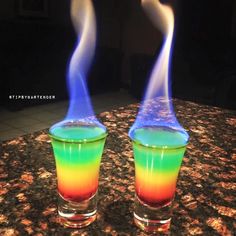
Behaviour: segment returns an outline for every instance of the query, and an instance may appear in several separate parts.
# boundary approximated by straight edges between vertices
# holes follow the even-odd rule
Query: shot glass
[[[183,130],[178,130],[167,127],[143,127],[134,130],[129,136],[132,140],[135,164],[135,189],[136,193],[134,207],[134,221],[137,226],[144,231],[152,233],[161,232],[168,232],[170,226],[172,211],[172,204],[174,199],[178,175],[188,140],[188,134]]]
[[[107,134],[105,128],[93,124],[77,122],[65,122],[58,125],[57,124],[51,127],[49,133],[51,140],[56,163],[57,180],[58,188],[58,212],[60,217],[60,221],[63,225],[74,228],[82,228],[92,223],[96,219],[97,205],[97,196],[99,173],[101,159]]]

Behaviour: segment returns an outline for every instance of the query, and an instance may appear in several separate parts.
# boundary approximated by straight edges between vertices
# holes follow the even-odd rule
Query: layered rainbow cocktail
[[[96,214],[96,200],[94,199],[97,193],[98,187],[99,171],[101,159],[107,133],[103,128],[93,124],[80,123],[76,122],[69,122],[62,125],[54,126],[50,129],[50,133],[56,164],[58,186],[58,190],[61,203],[58,210],[60,216],[64,219],[63,223],[72,227],[82,227],[91,223],[91,220],[95,220]],[[71,213],[69,210],[74,209]],[[93,218],[89,217],[93,214]]]
[[[188,140],[188,136],[186,132],[180,131],[166,127],[149,127],[145,127],[136,129],[130,134],[133,142],[133,147],[135,162],[135,178],[136,200],[134,214],[135,223],[146,231],[155,232],[155,226],[158,231],[166,231],[169,227],[171,216],[171,205],[174,198],[178,175]],[[161,227],[156,227],[160,223]]]

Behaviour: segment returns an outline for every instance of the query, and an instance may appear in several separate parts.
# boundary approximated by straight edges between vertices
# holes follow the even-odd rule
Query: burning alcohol
[[[78,36],[77,45],[70,61],[68,72],[67,80],[70,98],[68,111],[65,119],[50,128],[50,135],[56,163],[59,197],[58,210],[61,221],[64,225],[75,228],[80,228],[89,225],[96,219],[97,203],[97,195],[99,171],[100,163],[105,141],[107,134],[106,129],[97,119],[94,114],[91,103],[87,87],[87,75],[93,58],[96,45],[96,26],[94,9],[91,0],[71,0],[71,15],[74,26]]]
[[[129,132],[131,140],[132,138],[135,163],[135,174],[136,196],[134,211],[134,220],[137,226],[144,230],[152,233],[157,232],[167,231],[170,225],[173,199],[175,194],[176,184],[183,156],[188,142],[189,136],[176,119],[172,104],[170,84],[170,64],[172,45],[174,30],[174,15],[171,7],[160,3],[158,0],[142,0],[143,6],[154,24],[163,32],[165,39],[161,52],[154,66],[144,99],[142,103],[137,117]]]

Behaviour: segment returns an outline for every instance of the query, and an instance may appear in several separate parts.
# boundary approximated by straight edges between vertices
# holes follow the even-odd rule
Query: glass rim
[[[134,139],[130,133],[129,136],[129,137],[132,141],[134,143],[147,148],[158,149],[164,149],[175,150],[184,148],[188,145],[189,141],[189,136],[186,130],[181,130],[167,126],[156,126],[162,128],[166,128],[177,131],[178,132],[182,133],[187,134],[187,138],[186,142],[178,145],[151,145],[147,143],[147,144],[142,143],[141,141],[135,138]],[[137,129],[138,129],[146,127],[154,127],[152,126],[145,126],[137,128],[132,131],[133,132]]]
[[[62,142],[69,143],[76,143],[80,144],[85,143],[83,144],[87,143],[91,143],[99,141],[106,138],[108,134],[108,133],[105,129],[104,133],[93,138],[85,139],[78,139],[78,140],[67,138],[63,138],[55,135],[51,133],[50,129],[49,128],[48,134],[51,139]]]
[[[130,138],[132,141],[134,143],[147,148],[154,149],[161,149],[159,150],[163,149],[174,150],[185,148],[186,148],[189,142],[189,141],[182,145],[168,146],[169,145],[164,146],[166,145],[154,145],[144,144],[140,141],[136,139],[134,139],[130,137]]]

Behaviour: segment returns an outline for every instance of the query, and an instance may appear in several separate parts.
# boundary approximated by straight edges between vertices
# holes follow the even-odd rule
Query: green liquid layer
[[[173,148],[177,147],[184,146],[186,145],[188,141],[188,137],[187,133],[183,131],[179,131],[168,127],[151,127],[147,126],[149,127],[145,127],[137,129],[133,131],[131,137],[133,141],[136,141],[145,146],[154,147],[159,147],[163,148],[164,147]]]
[[[56,138],[61,139],[67,141],[89,141],[95,139],[99,139],[99,136],[104,136],[105,134],[105,130],[100,127],[91,125],[74,126],[72,125],[65,125],[63,126],[59,126],[54,128],[50,130],[51,134]]]

